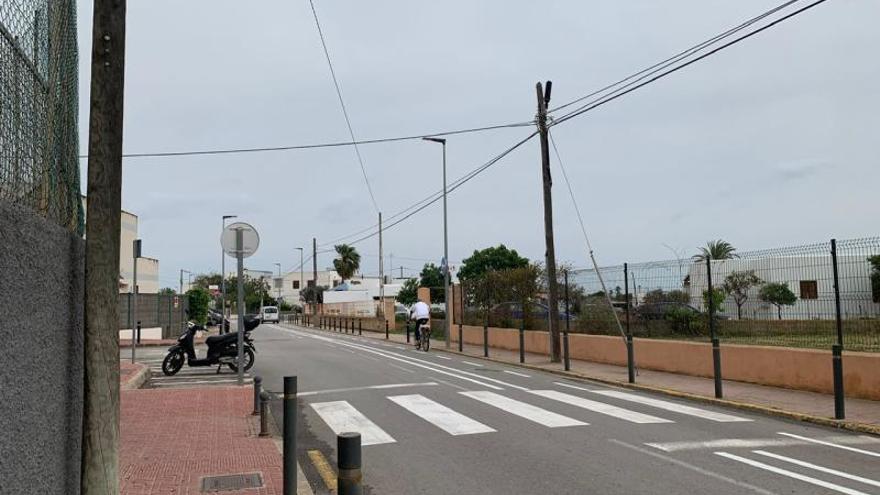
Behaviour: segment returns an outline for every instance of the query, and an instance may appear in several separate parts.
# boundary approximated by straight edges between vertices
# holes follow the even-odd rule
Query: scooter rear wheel
[[[172,352],[165,356],[162,365],[162,371],[167,376],[173,376],[181,369],[185,361],[184,353],[178,352]]]
[[[250,370],[253,365],[255,361],[255,356],[252,350],[248,348],[244,349],[243,357],[245,365],[244,366],[244,371],[246,372]],[[234,363],[229,363],[228,366],[232,371],[237,372],[239,367]]]

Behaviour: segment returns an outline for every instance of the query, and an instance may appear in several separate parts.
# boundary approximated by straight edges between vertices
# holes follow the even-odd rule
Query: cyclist
[[[423,324],[427,324],[430,318],[430,307],[424,302],[420,300],[410,308],[410,320],[415,322],[415,332],[416,346],[420,346],[420,329]]]

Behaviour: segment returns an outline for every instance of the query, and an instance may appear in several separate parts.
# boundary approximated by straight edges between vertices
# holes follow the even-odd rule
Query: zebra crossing
[[[148,366],[151,374],[149,384],[149,388],[175,388],[236,385],[238,382],[236,373],[226,366],[222,366],[218,372],[217,366],[191,368],[185,365],[178,373],[172,376],[165,376],[162,370],[162,362],[165,356],[165,350],[144,350],[137,361]],[[248,372],[244,372],[244,383],[249,384],[253,382],[252,375]]]
[[[723,423],[752,421],[747,418],[724,414],[697,407],[625,393],[608,395],[616,399],[638,403],[643,407],[673,413],[666,417],[662,417],[608,403],[554,390],[528,390],[525,397],[514,398],[494,390],[466,390],[457,392],[457,396],[472,399],[475,405],[486,406],[487,411],[508,414],[546,428],[588,427],[590,414],[610,417],[619,421],[640,425],[665,424],[674,423],[676,414],[700,418],[710,422]],[[498,433],[498,425],[487,424],[462,413],[439,401],[420,394],[394,395],[384,397],[392,404],[452,436]],[[308,405],[335,434],[350,431],[359,432],[362,436],[362,446],[396,443],[394,436],[386,430],[386,415],[372,419],[358,409],[356,405],[346,400],[335,400],[326,402],[312,402]],[[551,410],[539,404],[542,398],[545,403],[558,403],[584,410],[586,417],[574,417]],[[580,388],[584,392],[604,395],[613,390],[591,390]],[[529,400],[528,396],[533,396],[535,400]],[[569,385],[559,382],[560,386]]]

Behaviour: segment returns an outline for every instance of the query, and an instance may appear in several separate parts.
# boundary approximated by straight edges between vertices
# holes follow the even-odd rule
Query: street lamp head
[[[224,220],[233,218],[237,218],[237,215],[223,215],[222,218]]]
[[[438,143],[445,144],[447,139],[441,138],[425,137],[421,138],[426,141],[436,142]]]

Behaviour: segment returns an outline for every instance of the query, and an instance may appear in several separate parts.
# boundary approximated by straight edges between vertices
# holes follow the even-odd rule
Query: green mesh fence
[[[77,124],[78,76],[77,72],[76,3],[71,0],[1,0],[0,5],[0,200],[28,208],[80,235],[83,230],[83,215],[80,197]]]

